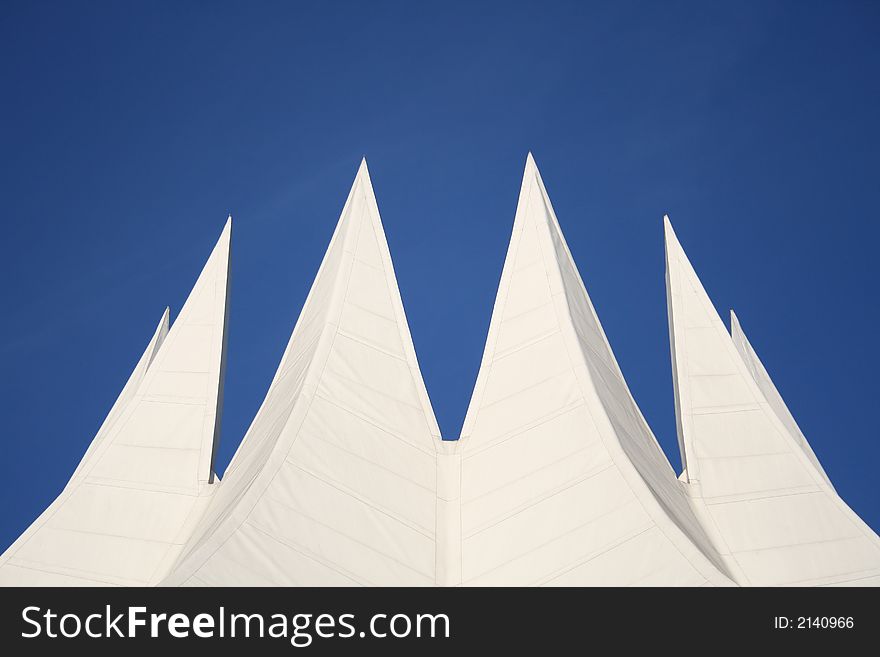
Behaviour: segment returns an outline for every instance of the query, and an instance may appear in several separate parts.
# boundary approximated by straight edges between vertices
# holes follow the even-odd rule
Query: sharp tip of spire
[[[227,216],[224,226],[219,239],[218,244],[231,235],[231,231],[233,220],[231,211]]]
[[[678,241],[670,219],[668,214],[664,213],[663,217],[664,233],[665,238],[667,242],[672,241]]]
[[[212,254],[218,252],[218,250],[229,250],[231,243],[232,216],[231,212],[227,212],[227,217],[222,230],[214,246]]]
[[[367,161],[365,154],[361,160],[357,172],[355,179],[356,182],[364,180],[365,178],[369,179],[369,173]]]
[[[664,213],[663,217],[664,233],[664,247],[667,263],[667,267],[671,267],[670,263],[678,261],[679,257],[674,257],[673,254],[682,254],[683,250],[678,239],[671,222],[667,213]]]
[[[739,321],[732,307],[729,312],[729,328],[731,336],[735,338],[742,334],[741,325],[740,327]]]

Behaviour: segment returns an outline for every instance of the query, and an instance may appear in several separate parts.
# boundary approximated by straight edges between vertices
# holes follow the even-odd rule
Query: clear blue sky
[[[512,222],[525,154],[534,151],[569,243],[632,391],[675,468],[679,469],[667,329],[661,216],[669,212],[680,238],[721,313],[732,306],[841,495],[874,529],[880,528],[878,393],[880,140],[880,4],[868,2],[634,2],[424,3],[6,2],[0,8],[0,304],[4,310],[0,330],[0,548],[9,544],[63,487],[143,349],[165,305],[177,313],[222,227],[227,211],[235,213],[228,367],[219,470],[225,467],[265,393],[336,222],[361,156],[367,156],[419,359],[444,437],[457,437],[474,382]]]

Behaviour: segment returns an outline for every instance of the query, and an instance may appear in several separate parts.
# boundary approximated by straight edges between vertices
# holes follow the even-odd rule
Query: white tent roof
[[[765,398],[770,408],[776,415],[794,441],[801,447],[813,466],[822,476],[828,485],[832,485],[822,466],[785,403],[758,356],[747,338],[735,313],[732,309],[730,313],[731,331],[731,337],[740,356]]]
[[[734,316],[729,336],[665,219],[669,314],[678,434],[685,471],[677,478],[631,395],[567,245],[535,163],[529,155],[479,374],[459,441],[443,442],[422,380],[366,164],[362,162],[311,290],[262,405],[220,483],[212,481],[224,373],[230,230],[229,222],[171,330],[167,310],[136,367],[70,481],[55,501],[0,558],[0,584],[271,585],[732,585],[880,584],[880,539],[840,499]]]
[[[60,495],[0,558],[0,583],[8,585],[134,585],[155,584],[168,573],[211,492],[212,467],[222,382],[231,220],[229,221],[170,332],[167,310],[131,376],[72,477]]]
[[[435,582],[436,454],[439,432],[420,373],[365,161],[358,172],[327,251],[272,384],[204,518],[167,584],[398,585],[429,585]]]
[[[781,399],[771,404],[762,390],[775,390],[750,348],[745,361],[741,355],[746,343],[740,333],[740,352],[725,328],[666,218],[667,287],[679,436],[688,487],[714,541],[737,582],[743,585],[804,585],[880,583],[880,541],[831,488],[808,447],[779,416],[787,413]],[[756,379],[766,378],[763,386]]]
[[[720,560],[688,504],[688,500],[629,391],[569,251],[534,160],[528,156],[512,234],[491,321],[482,363],[461,436],[461,558],[463,583],[480,585],[727,584]]]

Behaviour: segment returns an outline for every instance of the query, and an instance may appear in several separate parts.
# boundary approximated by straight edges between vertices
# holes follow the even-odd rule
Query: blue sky
[[[362,155],[366,154],[423,374],[445,438],[457,437],[475,379],[514,213],[525,154],[532,149],[584,280],[635,397],[674,466],[679,469],[667,328],[661,217],[665,211],[720,312],[733,308],[840,493],[875,530],[880,528],[877,324],[880,112],[880,5],[868,2],[383,3],[4,2],[0,10],[0,187],[2,195],[0,366],[0,548],[9,544],[63,487],[139,356],[166,304],[177,313],[231,210],[235,216],[227,377],[219,469],[225,467],[264,395],[317,268]]]

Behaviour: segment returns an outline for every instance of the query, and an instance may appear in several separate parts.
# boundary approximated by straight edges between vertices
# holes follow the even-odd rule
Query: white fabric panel
[[[207,513],[166,584],[211,585],[279,584],[298,585],[431,585],[435,583],[438,430],[418,366],[367,168],[363,161],[327,251],[269,391],[222,481]]]
[[[876,585],[880,580],[880,539],[841,500],[732,313],[732,336],[727,333],[666,220],[667,286],[678,436],[685,470],[677,479],[626,385],[559,226],[536,165],[529,155],[481,366],[459,442],[442,443],[421,376],[366,164],[362,162],[331,241],[266,397],[221,482],[212,481],[222,402],[231,218],[171,330],[167,310],[134,371],[61,495],[0,558],[0,585],[562,585]]]
[[[729,335],[672,230],[669,220],[665,219],[669,316],[679,437],[689,492],[715,543],[738,582],[743,585],[798,585],[857,584],[880,575],[880,539],[837,495],[736,321],[733,325],[734,339]]]
[[[167,336],[169,328],[170,309],[166,307],[161,319],[147,347],[116,401],[98,431],[76,469],[71,479],[76,479],[98,449],[113,425],[135,394],[150,364]]]
[[[68,585],[77,586],[102,585],[103,582],[45,571],[35,567],[15,565],[14,555],[58,513],[65,510],[64,503],[69,497],[77,481],[81,479],[81,473],[86,469],[120,415],[133,398],[151,362],[168,333],[169,319],[169,309],[166,308],[154,333],[133,371],[62,493],[50,505],[7,550],[0,559],[0,584],[7,586],[41,586]]]
[[[168,329],[167,309],[145,352],[72,477],[60,495],[0,559],[0,585],[152,585],[165,576],[203,510],[213,487],[210,483],[222,381],[231,221],[229,221],[172,328]]]
[[[532,156],[528,156],[511,239],[492,316],[483,359],[458,448],[461,460],[461,582],[466,585],[730,584],[721,561],[694,514],[682,488],[630,394],[566,244]]]
[[[770,377],[754,349],[747,338],[735,313],[732,309],[730,313],[731,327],[731,337],[741,358],[752,376],[770,407],[789,434],[802,449],[811,463],[823,477],[828,485],[832,486],[831,482],[808,442]]]

